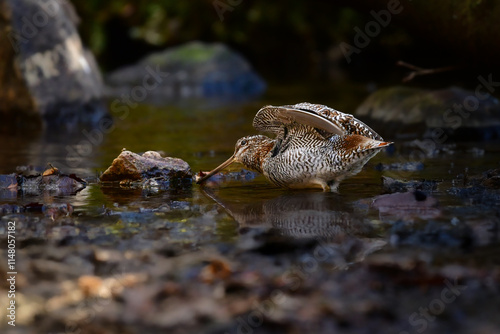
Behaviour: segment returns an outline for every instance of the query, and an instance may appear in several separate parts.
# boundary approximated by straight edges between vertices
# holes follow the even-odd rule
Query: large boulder
[[[248,62],[242,56],[220,43],[204,43],[195,41],[160,52],[151,54],[136,64],[116,70],[107,76],[108,94],[112,96],[123,97],[123,94],[128,94],[130,99],[136,102],[146,101],[160,104],[174,100],[188,98],[250,98],[260,95],[265,89],[266,85],[259,75],[254,72]]]
[[[0,110],[0,114],[7,116],[15,115],[20,111],[24,114],[39,114],[48,119],[75,118],[86,121],[99,119],[106,113],[100,102],[103,86],[99,70],[92,54],[83,47],[75,25],[78,20],[72,5],[67,0],[0,0],[0,60]]]

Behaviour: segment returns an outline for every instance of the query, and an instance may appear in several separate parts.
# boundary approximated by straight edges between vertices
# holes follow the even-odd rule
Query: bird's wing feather
[[[278,135],[282,134],[283,128],[290,126],[296,123],[310,126],[314,128],[322,130],[331,135],[338,135],[357,134],[381,141],[382,137],[365,124],[352,116],[352,115],[341,112],[323,105],[307,103],[298,103],[300,104],[281,106],[266,106],[259,110],[254,119],[253,125],[257,130],[274,133]]]
[[[253,125],[257,130],[280,134],[283,127],[291,126],[294,122],[297,123],[311,126],[311,127],[320,129],[332,134],[344,135],[344,130],[336,124],[325,118],[315,113],[305,110],[297,109],[292,106],[266,106],[259,110],[254,119]]]

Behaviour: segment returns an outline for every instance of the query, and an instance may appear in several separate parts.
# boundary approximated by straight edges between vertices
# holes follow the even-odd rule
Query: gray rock
[[[151,180],[169,180],[173,178],[180,179],[191,179],[192,173],[188,164],[181,159],[169,157],[162,157],[158,152],[152,151],[148,151],[141,155],[125,150],[123,150],[117,158],[115,158],[111,166],[101,175],[100,180],[106,182],[123,181],[127,182]]]
[[[9,31],[0,42],[0,77],[2,89],[0,93],[0,113],[7,115],[21,111],[25,113],[40,114],[47,119],[74,118],[86,121],[99,119],[106,113],[99,101],[102,93],[102,79],[92,54],[83,47],[75,25],[78,19],[71,4],[67,1],[57,0],[0,0],[0,31]]]
[[[218,43],[211,44],[199,42],[192,42],[168,49],[164,51],[152,54],[143,59],[136,64],[117,70],[107,76],[107,95],[121,97],[125,94],[135,103],[144,101],[162,104],[174,100],[192,98],[251,98],[259,95],[264,91],[266,86],[263,80],[252,69],[250,65],[243,57],[222,44]]]

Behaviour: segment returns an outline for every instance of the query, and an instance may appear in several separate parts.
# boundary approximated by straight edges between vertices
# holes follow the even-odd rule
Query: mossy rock
[[[147,94],[148,101],[153,101],[157,104],[165,104],[179,99],[196,98],[204,99],[211,98],[224,98],[228,99],[241,98],[250,98],[258,96],[264,91],[266,86],[263,80],[252,68],[246,59],[222,43],[205,43],[194,41],[149,55],[136,64],[116,70],[107,77],[108,89],[108,95],[120,97],[123,92],[128,92],[134,87],[144,85],[145,78],[150,78],[152,71],[158,73],[161,77],[153,89],[148,89]]]
[[[476,96],[475,92],[456,87],[439,90],[428,90],[404,87],[389,87],[377,91],[370,95],[356,110],[356,115],[364,119],[370,119],[370,124],[385,137],[394,138],[427,137],[435,128],[444,133],[451,138],[462,140],[491,140],[500,138],[500,103],[495,97],[489,95],[485,98],[481,99]]]

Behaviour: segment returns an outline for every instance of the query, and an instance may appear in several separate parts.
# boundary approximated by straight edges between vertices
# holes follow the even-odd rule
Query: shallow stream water
[[[111,130],[103,131],[85,127],[63,130],[59,134],[57,129],[32,131],[23,129],[2,134],[5,145],[0,149],[0,174],[8,174],[16,171],[17,166],[31,165],[40,170],[50,163],[66,173],[73,173],[91,182],[86,188],[74,196],[50,199],[70,203],[78,210],[92,212],[101,207],[131,211],[152,208],[170,200],[182,200],[194,205],[207,205],[214,202],[214,198],[206,195],[198,185],[178,190],[161,191],[102,187],[96,183],[98,175],[104,171],[123,148],[139,153],[151,150],[160,151],[165,156],[178,157],[188,162],[194,172],[210,170],[232,155],[236,139],[256,132],[251,125],[253,117],[259,108],[268,104],[278,105],[309,101],[325,104],[346,112],[352,112],[367,93],[365,85],[343,85],[334,87],[312,86],[305,90],[301,87],[280,87],[272,89],[266,97],[257,101],[211,104],[208,108],[204,102],[190,102],[163,107],[143,105],[128,108],[127,112],[119,114]],[[375,156],[358,175],[342,182],[338,194],[319,194],[339,203],[340,207],[361,199],[373,197],[384,192],[381,180],[382,175],[398,179],[415,180],[425,179],[442,181],[434,194],[442,203],[458,204],[456,197],[449,196],[445,190],[462,174],[474,175],[499,166],[500,148],[496,143],[449,143],[447,151],[426,158],[418,147],[408,147],[407,142],[393,138],[382,129],[374,129],[396,143],[393,147]],[[249,173],[211,184],[207,187],[222,200],[238,203],[253,203],[286,195],[290,192],[274,187],[261,176],[253,173]],[[414,171],[380,170],[377,165],[412,161],[412,156],[423,158],[422,165]],[[2,198],[2,202],[24,203],[42,201],[46,199],[27,196]],[[234,164],[229,170],[235,172],[242,170],[242,165]],[[301,191],[293,191],[294,196],[300,197]],[[222,221],[232,220],[221,215]]]
[[[192,102],[160,107],[142,104],[130,109],[124,118],[115,117],[114,127],[105,134],[83,127],[58,131],[34,129],[26,125],[3,132],[0,153],[0,174],[11,174],[20,166],[31,165],[40,172],[50,163],[65,173],[73,173],[88,181],[87,187],[73,195],[55,195],[51,192],[33,193],[22,191],[1,193],[0,204],[28,205],[32,203],[53,204],[69,204],[74,208],[71,217],[51,216],[46,210],[3,215],[2,222],[18,219],[20,246],[26,249],[19,261],[38,257],[30,254],[29,247],[70,247],[81,245],[125,252],[152,251],[168,257],[208,249],[213,245],[227,245],[219,249],[250,249],[248,238],[254,231],[268,231],[289,239],[288,243],[272,244],[273,250],[260,250],[266,254],[281,253],[279,247],[284,247],[292,254],[296,254],[291,245],[304,239],[325,240],[340,247],[347,247],[346,236],[357,238],[367,244],[344,259],[348,265],[362,261],[367,254],[379,251],[391,254],[400,252],[395,247],[410,245],[404,252],[418,258],[426,254],[426,247],[462,248],[463,235],[448,231],[466,222],[475,229],[474,245],[491,247],[487,256],[480,252],[469,254],[466,259],[474,268],[484,262],[497,266],[496,254],[500,251],[498,240],[498,195],[457,194],[449,189],[467,188],[467,179],[499,166],[500,146],[496,143],[445,143],[445,149],[425,157],[419,152],[420,161],[411,161],[418,148],[378,129],[385,139],[394,141],[396,145],[374,157],[358,175],[342,182],[338,193],[325,193],[315,190],[285,190],[274,187],[261,176],[242,170],[242,166],[232,165],[226,178],[203,186],[195,185],[165,190],[99,185],[98,178],[123,148],[139,153],[151,150],[162,151],[164,156],[178,157],[189,163],[193,172],[210,170],[232,155],[236,139],[257,132],[250,126],[257,110],[266,104],[283,105],[306,101],[325,104],[345,112],[352,112],[368,93],[366,85],[345,84],[333,87],[318,85],[307,88],[296,86],[279,86],[270,90],[266,97],[252,102],[235,101],[218,105]],[[383,176],[401,180],[437,180],[437,187],[425,195],[436,199],[438,204],[417,209],[393,208],[385,215],[370,206],[374,197],[387,192],[382,183]],[[407,236],[431,222],[446,229],[427,231],[416,240]],[[380,170],[392,163],[405,163],[416,170]],[[34,306],[32,311],[20,324],[30,324],[32,314],[45,314]],[[395,328],[408,328],[405,314]],[[259,262],[240,265],[258,270]],[[399,233],[396,224],[410,224]],[[266,261],[260,258],[262,271],[266,271]],[[419,305],[408,302],[408,312]],[[435,263],[442,260],[437,250]],[[88,271],[99,276],[99,269]],[[462,259],[454,258],[452,262],[459,263]],[[277,254],[276,263],[283,261]],[[150,271],[146,265],[140,270]],[[347,268],[337,264],[333,268]],[[486,224],[492,229],[480,227]]]

